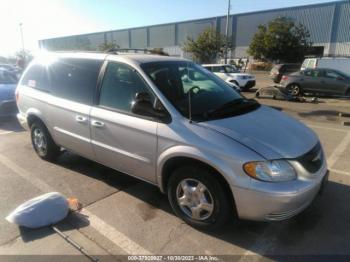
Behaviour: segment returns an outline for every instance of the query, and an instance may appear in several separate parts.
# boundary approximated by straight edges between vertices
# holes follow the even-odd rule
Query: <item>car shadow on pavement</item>
[[[112,186],[119,190],[136,184],[141,181],[132,177],[117,171],[107,167],[103,165],[80,156],[68,151],[64,151],[60,157],[56,160],[55,164],[73,171],[90,177],[101,181],[108,185]]]
[[[318,195],[310,206],[300,214],[288,220],[277,222],[257,222],[235,219],[232,213],[232,218],[226,226],[216,231],[207,231],[194,229],[187,226],[180,228],[190,235],[192,231],[197,231],[260,255],[271,258],[275,255],[342,254],[350,254],[348,247],[350,240],[350,219],[350,187],[341,183],[343,181],[335,182],[330,181],[322,195]],[[72,159],[60,160],[56,163],[71,169],[84,175],[91,176],[104,182],[119,189],[123,192],[142,201],[135,209],[135,214],[141,217],[145,222],[154,219],[157,214],[156,210],[159,209],[173,216],[175,216],[168,202],[166,195],[162,194],[156,186],[139,181],[124,174],[102,166],[91,161],[74,155]],[[80,162],[90,162],[87,169],[81,167],[87,165],[74,165],[78,158]],[[80,220],[80,216],[74,217]],[[92,173],[90,169],[94,169]]]
[[[0,132],[5,131],[16,132],[20,132],[24,131],[23,127],[20,124],[17,119],[18,118],[12,117],[9,117],[5,118],[0,118]]]

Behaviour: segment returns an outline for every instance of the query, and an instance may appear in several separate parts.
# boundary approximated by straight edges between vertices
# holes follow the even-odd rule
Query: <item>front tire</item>
[[[176,215],[183,219],[185,222],[194,227],[202,229],[215,229],[224,225],[230,216],[231,206],[233,205],[232,200],[225,191],[222,185],[216,177],[218,174],[211,172],[205,168],[200,166],[184,166],[175,170],[168,181],[168,195],[169,201]]]
[[[60,147],[57,146],[53,140],[47,129],[44,124],[39,121],[35,121],[31,126],[31,137],[32,145],[34,149],[39,157],[45,160],[52,161],[56,159],[59,156],[60,152]]]

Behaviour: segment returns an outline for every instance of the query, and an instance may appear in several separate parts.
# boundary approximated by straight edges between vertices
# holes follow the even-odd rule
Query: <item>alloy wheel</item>
[[[211,193],[205,185],[199,181],[195,179],[191,179],[183,179],[178,185],[176,191],[177,202],[180,208],[186,215],[192,219],[202,221],[210,217],[214,210],[214,200]]]
[[[300,93],[300,87],[297,85],[291,85],[288,90],[290,94],[294,96],[298,96]]]
[[[44,134],[42,130],[38,128],[36,128],[33,133],[33,139],[34,145],[40,155],[45,155],[47,151],[47,142]]]

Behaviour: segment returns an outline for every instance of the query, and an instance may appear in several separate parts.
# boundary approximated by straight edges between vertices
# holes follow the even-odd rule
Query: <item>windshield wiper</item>
[[[209,117],[213,117],[220,116],[228,114],[241,113],[245,112],[247,110],[253,109],[259,106],[259,104],[256,100],[252,99],[247,99],[239,98],[241,99],[236,99],[225,103],[216,109],[207,111],[205,115]]]

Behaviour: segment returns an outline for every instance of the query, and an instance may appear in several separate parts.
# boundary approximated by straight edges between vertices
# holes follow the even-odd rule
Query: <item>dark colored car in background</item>
[[[301,67],[301,64],[295,64],[289,63],[291,64],[278,64],[273,67],[270,72],[270,75],[272,79],[275,83],[280,83],[281,80],[283,75],[286,75],[299,71]]]
[[[284,89],[290,94],[294,96],[300,95],[304,93],[320,94],[331,95],[350,96],[350,76],[340,71],[332,69],[309,69],[297,72],[283,77],[280,83],[280,87]]]
[[[15,99],[15,92],[18,80],[16,75],[13,73],[7,70],[3,69],[0,68],[0,117],[4,117],[13,116],[18,112]]]

